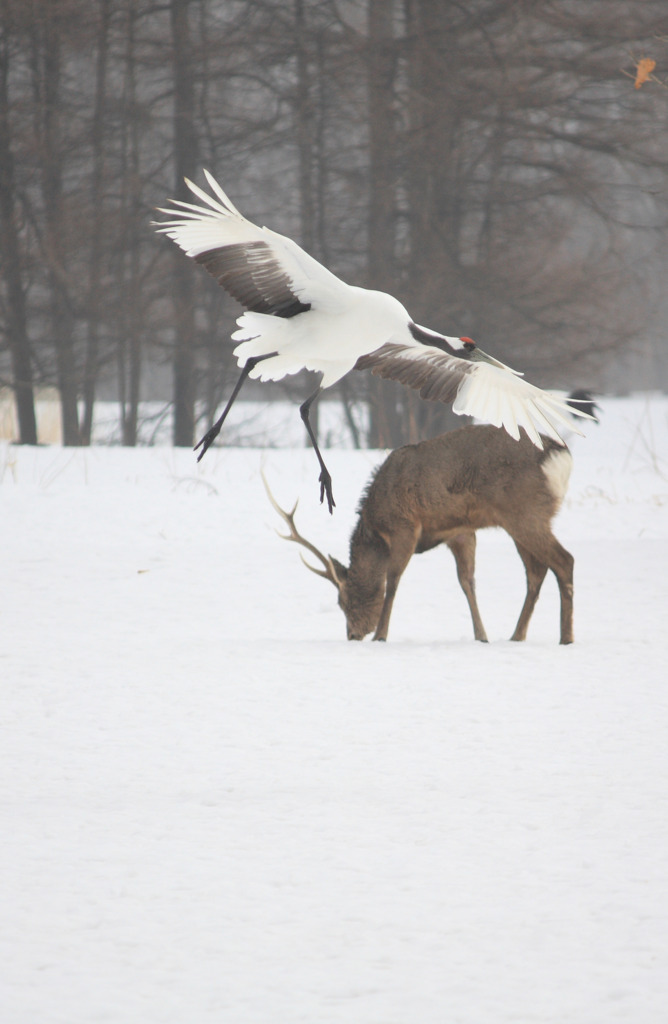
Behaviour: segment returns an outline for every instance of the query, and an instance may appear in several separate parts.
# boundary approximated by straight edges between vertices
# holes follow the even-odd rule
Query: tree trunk
[[[301,245],[311,255],[316,255],[316,216],[315,171],[315,116],[311,70],[313,55],[311,51],[312,39],[306,19],[304,0],[294,0],[294,32],[296,43],[296,61],[297,69],[295,119],[295,132],[297,143],[298,177]],[[311,408],[309,417],[314,436],[319,439],[319,405],[316,401]]]
[[[123,133],[121,202],[123,223],[123,257],[122,270],[125,300],[121,319],[122,335],[119,344],[119,369],[121,404],[122,443],[127,446],[136,446],[138,437],[138,420],[142,363],[142,315],[141,292],[141,222],[140,125],[138,117],[136,34],[138,15],[136,0],[128,0],[124,92],[125,106],[134,113],[125,121]]]
[[[9,13],[4,4],[0,9],[1,24],[0,45],[0,229],[2,233],[3,265],[6,300],[6,331],[11,356],[12,380],[15,395],[20,441],[25,444],[37,444],[37,437],[31,355],[27,326],[26,297],[21,271],[22,261],[16,218],[16,190],[10,126],[8,82],[11,26]]]
[[[396,146],[395,81],[396,59],[394,31],[394,3],[383,0],[370,0],[368,8],[368,51],[367,55],[369,147],[369,199],[367,261],[367,285],[371,288],[394,293],[396,286],[395,238],[396,224]],[[374,448],[396,447],[404,438],[398,388],[370,375],[368,382],[370,413],[369,445]]]
[[[110,16],[110,0],[99,0],[100,18],[96,59],[95,95],[91,128],[92,168],[90,196],[92,224],[90,243],[90,256],[88,289],[87,332],[83,388],[84,412],[81,430],[81,443],[87,445],[91,443],[96,386],[98,370],[99,334],[101,311],[101,264],[103,251],[104,173],[104,116],[106,95]]]
[[[193,266],[176,248],[174,255],[174,286],[175,340],[173,381],[174,415],[173,441],[176,446],[192,447],[195,421],[195,307]],[[174,137],[175,183],[176,198],[187,201],[192,198],[183,181],[184,177],[195,178],[197,142],[195,127],[195,111],[192,48],[188,14],[189,0],[170,0],[174,87]]]
[[[33,32],[33,83],[35,92],[37,141],[42,170],[42,189],[45,222],[44,247],[50,296],[50,318],[56,357],[57,376],[61,405],[63,444],[73,446],[80,445],[77,398],[78,388],[74,342],[74,318],[68,290],[62,177],[63,149],[60,133],[60,109],[61,45],[58,9],[47,2],[40,6]]]
[[[457,139],[458,117],[456,86],[458,58],[453,16],[457,8],[451,3],[434,4],[429,0],[405,0],[405,50],[407,78],[409,130],[407,134],[406,183],[409,246],[410,250],[408,290],[415,317],[445,333],[465,333],[465,308],[459,283],[459,203],[462,191],[458,175]],[[408,392],[404,400],[409,443],[434,436],[449,428],[462,425],[463,421],[442,403],[423,401],[415,392]]]

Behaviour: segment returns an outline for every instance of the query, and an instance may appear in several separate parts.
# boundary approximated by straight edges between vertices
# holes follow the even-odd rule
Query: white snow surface
[[[498,530],[479,534],[477,593],[490,644],[476,644],[450,553],[444,547],[413,559],[399,588],[387,644],[348,642],[333,586],[303,569],[296,547],[277,538],[281,524],[264,495],[260,467],[285,507],[300,497],[296,523],[313,542],[343,560],[363,484],[385,453],[328,450],[337,507],[332,518],[318,503],[317,468],[312,450],[213,449],[198,466],[190,450],[0,446],[2,565],[0,596],[0,673],[2,688],[0,891],[0,1019],[8,1024],[434,1024],[663,1024],[668,1015],[668,399],[652,395],[600,400],[603,421],[574,443],[574,475],[554,532],[575,557],[575,644],[559,646],[557,582],[548,575],[525,644],[508,642],[524,597],[523,569],[510,539]]]

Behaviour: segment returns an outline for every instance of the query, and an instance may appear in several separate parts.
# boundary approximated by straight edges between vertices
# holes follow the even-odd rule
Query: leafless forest
[[[156,396],[173,403],[173,443],[190,446],[237,375],[228,338],[239,309],[213,281],[149,226],[166,197],[187,198],[183,175],[202,183],[201,167],[210,169],[247,217],[291,235],[344,279],[394,292],[418,321],[447,333],[468,336],[542,386],[622,390],[668,386],[664,299],[668,118],[668,13],[665,0],[195,0],[0,0],[0,385],[15,392],[21,441],[35,444],[35,394],[45,385],[58,388],[65,444],[89,444],[95,402],[102,397],[117,399],[124,443],[136,444],[139,400]],[[360,373],[338,386],[343,401],[368,400],[372,413],[368,443],[389,446],[442,429],[444,409]],[[656,59],[656,73],[638,88],[634,79],[639,60]],[[262,390],[263,397],[306,392],[294,381]]]

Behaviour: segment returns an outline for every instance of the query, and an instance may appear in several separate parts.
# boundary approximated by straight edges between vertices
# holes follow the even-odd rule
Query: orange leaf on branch
[[[639,89],[644,83],[650,79],[652,73],[656,66],[656,61],[650,58],[643,58],[637,62],[636,68],[635,88]]]

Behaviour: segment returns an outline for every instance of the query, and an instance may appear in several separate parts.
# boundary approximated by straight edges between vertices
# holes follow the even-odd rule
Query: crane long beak
[[[496,367],[510,372],[520,377],[524,376],[523,372],[517,371],[493,357],[488,355],[476,346],[472,351],[469,357],[470,361],[475,361],[484,362]]]

